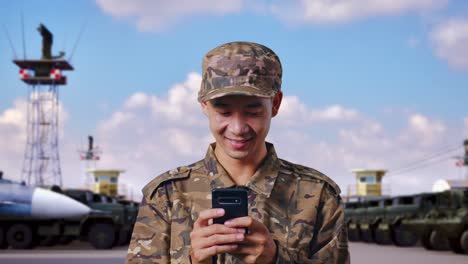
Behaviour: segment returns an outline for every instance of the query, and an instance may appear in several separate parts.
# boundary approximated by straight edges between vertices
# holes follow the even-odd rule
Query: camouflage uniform
[[[340,189],[330,178],[315,170],[277,158],[273,144],[267,143],[268,155],[247,184],[249,203],[249,215],[261,222],[268,228],[278,247],[277,263],[349,263],[349,256],[346,229],[344,223],[343,203],[339,195]],[[181,167],[158,176],[143,189],[144,194],[128,251],[126,263],[190,263],[190,233],[200,211],[211,208],[211,189],[221,187],[233,187],[235,183],[214,156],[214,144],[208,150],[205,159],[188,166]],[[218,255],[218,263],[243,263],[240,260],[229,254]]]
[[[268,229],[277,246],[277,256],[276,263],[349,263],[346,228],[344,224],[344,211],[339,188],[332,180],[316,170],[278,159],[272,144],[266,143],[267,155],[247,184],[249,203],[249,215],[265,225]],[[191,165],[178,168],[158,176],[143,189],[144,196],[128,250],[127,263],[190,263],[190,235],[195,221],[202,210],[211,208],[211,190],[220,187],[233,187],[235,183],[217,160],[214,154],[215,145],[211,145],[204,159]],[[197,100],[203,102],[219,97],[232,94],[272,98],[281,90],[282,67],[279,58],[271,49],[259,44],[248,42],[234,42],[224,44],[208,52],[203,59],[203,77]],[[217,257],[219,263],[233,264],[243,262],[229,254],[222,254]]]

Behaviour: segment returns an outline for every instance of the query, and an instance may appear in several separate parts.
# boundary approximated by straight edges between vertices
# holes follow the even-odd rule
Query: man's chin
[[[230,151],[228,154],[228,156],[234,159],[239,160],[243,160],[247,158],[248,154],[248,152],[246,151]]]

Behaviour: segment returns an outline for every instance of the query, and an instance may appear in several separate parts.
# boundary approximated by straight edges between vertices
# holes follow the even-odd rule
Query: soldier
[[[219,263],[349,263],[349,256],[343,206],[339,187],[328,177],[313,169],[286,161],[278,158],[273,145],[265,141],[270,125],[271,119],[277,115],[282,99],[281,83],[282,69],[278,56],[270,49],[260,44],[245,42],[233,42],[219,46],[206,54],[202,63],[203,78],[198,97],[203,112],[209,120],[209,127],[216,141],[210,145],[204,159],[193,164],[175,169],[156,177],[142,190],[144,194],[125,263],[209,263],[214,259]],[[228,220],[224,225],[212,224],[212,220],[225,214],[224,209],[211,209],[211,191],[216,187],[245,186],[248,191],[249,216]]]

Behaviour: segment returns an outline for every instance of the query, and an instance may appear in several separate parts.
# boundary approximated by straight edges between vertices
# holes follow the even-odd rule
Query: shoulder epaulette
[[[324,174],[314,169],[300,165],[287,162],[286,164],[297,174],[303,176],[305,176],[320,180],[325,182],[332,190],[336,195],[340,195],[341,191],[339,187],[334,181]]]
[[[178,179],[181,179],[188,178],[190,174],[191,169],[186,167],[179,167],[179,168],[166,172],[156,177],[145,186],[142,190],[143,195],[149,199],[151,199],[157,189],[162,183]]]

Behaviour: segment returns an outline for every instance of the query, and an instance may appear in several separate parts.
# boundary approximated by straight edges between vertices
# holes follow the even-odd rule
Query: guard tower
[[[97,146],[94,146],[94,140],[93,138],[90,134],[88,137],[88,148],[86,149],[79,149],[78,152],[80,156],[80,160],[84,162],[84,169],[82,172],[84,179],[84,186],[88,189],[93,190],[94,188],[94,176],[87,172],[90,170],[95,169],[97,164],[96,164],[100,159],[100,154],[102,153],[101,149]]]
[[[31,185],[37,185],[41,186],[48,185],[62,185],[62,179],[58,144],[59,106],[59,86],[66,85],[67,79],[62,75],[62,71],[71,71],[74,69],[67,60],[62,59],[64,52],[60,52],[58,56],[52,56],[53,35],[43,24],[39,24],[38,30],[42,37],[42,55],[41,59],[33,60],[12,60],[20,68],[19,72],[21,80],[27,84],[29,92],[28,96],[27,119],[27,138],[22,171],[22,180]]]
[[[112,196],[117,196],[118,194],[118,178],[120,174],[124,172],[123,170],[88,170],[89,174],[94,176],[94,192],[97,193],[104,194]]]
[[[382,179],[386,172],[386,170],[378,170],[360,169],[356,169],[351,171],[356,175],[356,192],[357,196],[363,197],[382,196]]]

